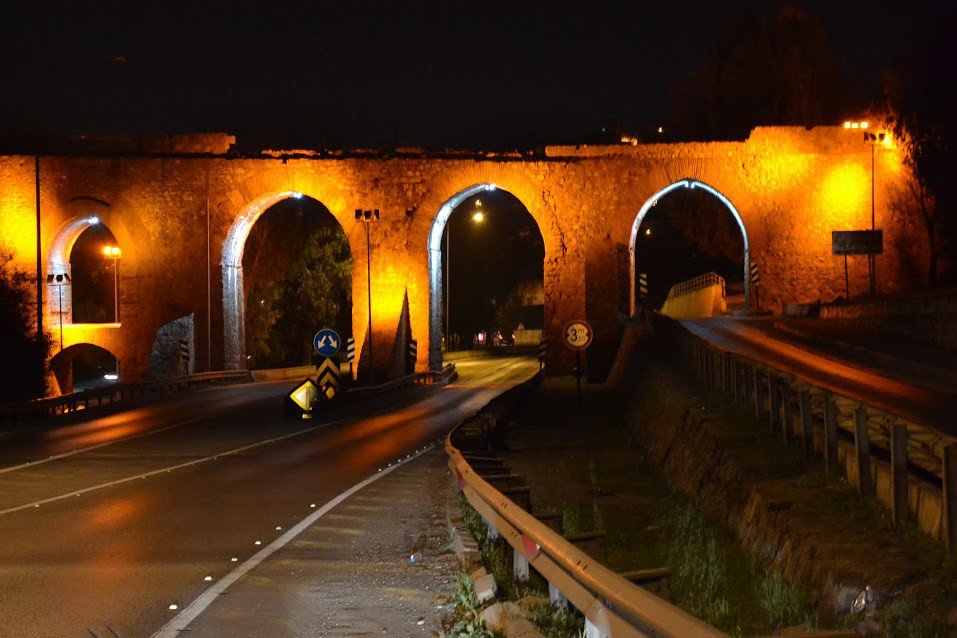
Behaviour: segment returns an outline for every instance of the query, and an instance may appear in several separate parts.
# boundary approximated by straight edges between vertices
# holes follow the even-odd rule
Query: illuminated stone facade
[[[637,229],[636,221],[668,186],[704,188],[726,201],[744,229],[751,259],[762,265],[761,306],[779,309],[785,304],[833,298],[844,293],[843,262],[830,252],[830,230],[870,227],[870,151],[857,132],[828,128],[757,128],[745,142],[553,147],[537,155],[401,151],[391,153],[276,151],[249,157],[229,153],[229,136],[192,137],[186,147],[171,143],[155,152],[104,154],[96,156],[40,156],[42,275],[63,269],[64,250],[83,228],[82,220],[95,216],[111,229],[121,248],[121,327],[68,329],[72,336],[109,348],[121,361],[124,378],[135,378],[145,373],[158,328],[180,316],[195,315],[197,370],[205,369],[208,350],[211,368],[243,366],[242,247],[250,226],[271,203],[301,193],[322,202],[346,230],[354,258],[353,327],[359,352],[366,351],[366,227],[354,219],[355,208],[380,209],[382,219],[371,228],[374,350],[377,369],[388,372],[397,347],[397,328],[406,294],[413,338],[419,341],[419,369],[438,364],[441,304],[437,246],[448,210],[459,200],[484,188],[503,188],[519,198],[537,222],[545,242],[545,315],[552,373],[567,373],[574,357],[560,346],[560,326],[574,318],[586,317],[598,332],[588,360],[593,377],[601,377],[616,349],[633,274],[621,265]],[[876,157],[876,214],[878,227],[885,228],[885,255],[877,260],[881,291],[896,291],[912,285],[910,264],[922,262],[924,238],[913,229],[893,225],[888,204],[905,177],[897,151],[881,148]],[[0,156],[0,247],[12,251],[20,268],[35,271],[35,169],[33,156]],[[45,290],[46,326],[57,336],[57,298]],[[866,266],[862,260],[852,261],[851,287],[858,292],[866,289]],[[207,263],[207,200],[210,213]]]

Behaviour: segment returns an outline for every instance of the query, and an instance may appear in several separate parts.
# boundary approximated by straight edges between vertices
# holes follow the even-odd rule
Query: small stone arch
[[[115,233],[109,224],[105,222],[99,214],[91,214],[71,217],[62,224],[54,236],[47,254],[46,274],[56,276],[67,275],[72,277],[71,254],[74,246],[81,235],[91,227],[102,224],[116,237]],[[73,303],[72,286],[61,286],[54,282],[48,283],[45,295],[48,314],[57,317],[62,314],[62,323],[67,324],[73,323]]]
[[[71,344],[58,352],[50,360],[49,366],[56,380],[60,394],[65,394],[75,391],[75,382],[73,374],[73,365],[75,360],[85,354],[95,354],[101,356],[105,355],[111,359],[114,366],[112,371],[117,377],[108,381],[119,381],[119,373],[120,359],[108,349],[92,343],[84,342]]]
[[[636,311],[636,246],[639,227],[649,211],[662,197],[679,188],[702,189],[714,196],[725,205],[736,221],[742,234],[744,251],[743,260],[743,276],[745,295],[745,310],[749,309],[750,303],[749,267],[750,259],[750,247],[748,233],[742,217],[737,209],[725,195],[710,185],[692,178],[686,178],[671,183],[658,191],[644,202],[633,222],[630,233],[629,244],[630,266],[629,272],[630,290],[630,309],[632,316]]]

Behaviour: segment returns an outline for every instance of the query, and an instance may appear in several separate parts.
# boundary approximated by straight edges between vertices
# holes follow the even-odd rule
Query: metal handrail
[[[468,501],[501,535],[533,567],[594,625],[608,638],[663,636],[686,638],[694,636],[719,638],[727,635],[620,576],[585,553],[527,512],[479,476],[451,441],[458,427],[446,437],[445,449],[450,459],[449,465]]]
[[[251,381],[251,373],[246,370],[214,371],[156,381],[134,382],[124,382],[53,397],[0,405],[0,422],[12,420],[67,414],[124,400],[150,392],[161,391],[165,392],[188,388],[215,381]]]
[[[834,404],[834,428],[848,430],[839,418],[841,405],[864,411],[863,430],[857,431],[855,422],[850,433],[856,453],[870,459],[876,458],[870,447],[878,448],[906,470],[900,475],[892,472],[888,506],[893,510],[900,509],[895,515],[905,518],[910,507],[908,483],[923,484],[931,477],[942,484],[933,486],[942,490],[942,515],[939,528],[944,543],[957,550],[957,525],[948,521],[957,521],[957,491],[952,486],[957,485],[957,437],[920,421],[917,417],[890,405],[875,403],[846,390],[840,390],[826,380],[808,378],[795,370],[773,365],[721,347],[692,332],[683,324],[660,314],[655,314],[652,319],[658,326],[675,331],[683,341],[680,354],[705,382],[713,384],[737,397],[740,392],[735,365],[754,371],[758,370],[808,395],[808,418],[824,424],[823,454],[828,455],[827,448],[838,445],[836,441],[829,442],[827,401]],[[859,457],[857,467],[859,488],[863,479],[869,484],[868,490],[878,494],[868,471],[862,470]],[[904,445],[897,444],[891,430],[895,425],[905,428],[907,435]],[[752,380],[750,385],[771,393],[770,382]],[[834,449],[828,463],[839,463]],[[876,414],[880,422],[875,424],[870,416]],[[744,401],[754,403],[754,397],[746,397]],[[748,392],[756,392],[755,387],[749,387]],[[814,446],[813,433],[809,445]],[[800,404],[795,410],[800,415]]]
[[[722,298],[726,298],[726,283],[723,277],[714,272],[710,272],[674,285],[669,291],[667,297],[670,299],[677,296],[691,293],[708,287],[714,285],[720,285],[722,294]]]

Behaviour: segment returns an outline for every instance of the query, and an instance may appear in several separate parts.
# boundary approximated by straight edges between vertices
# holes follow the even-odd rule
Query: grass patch
[[[671,589],[676,604],[706,622],[735,635],[756,634],[798,624],[814,626],[815,620],[804,592],[784,579],[778,572],[765,568],[743,551],[730,534],[713,523],[703,512],[687,499],[676,495],[659,512],[658,522],[663,532],[659,544],[665,564],[672,570]]]
[[[451,614],[446,619],[440,634],[441,638],[497,638],[497,634],[487,627],[478,609],[477,600],[474,594],[473,580],[468,574],[462,574],[455,580],[450,598]]]
[[[522,604],[523,609],[527,612],[529,620],[535,623],[546,638],[578,638],[584,635],[584,616],[573,609],[546,604]]]

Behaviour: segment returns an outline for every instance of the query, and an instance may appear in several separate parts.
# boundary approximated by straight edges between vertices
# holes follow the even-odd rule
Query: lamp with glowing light
[[[883,131],[875,132],[868,131],[869,125],[868,121],[853,122],[847,120],[844,124],[844,129],[851,129],[864,130],[863,135],[864,143],[871,147],[871,230],[876,230],[875,197],[875,149],[879,146],[891,147],[891,138],[889,134]],[[876,295],[876,255],[868,255],[869,277],[870,296]]]
[[[446,319],[447,334],[446,336],[447,348],[450,352],[452,347],[451,339],[452,335],[451,326],[451,300],[450,296],[451,288],[451,266],[450,251],[451,225],[448,225],[446,232]],[[485,218],[484,213],[480,210],[475,210],[470,218],[474,223],[479,224],[483,222]],[[477,209],[482,207],[481,200],[476,200],[475,204]],[[490,191],[495,189],[494,185],[490,185],[485,188]]]
[[[102,252],[105,257],[113,262],[114,286],[114,323],[120,323],[119,313],[118,292],[118,262],[121,257],[121,249],[116,246],[108,246],[104,247]]]
[[[63,351],[63,323],[62,300],[62,288],[71,284],[71,278],[69,274],[65,273],[59,274],[51,274],[47,275],[47,284],[56,287],[58,292],[58,309],[59,319],[60,341],[60,350]]]

